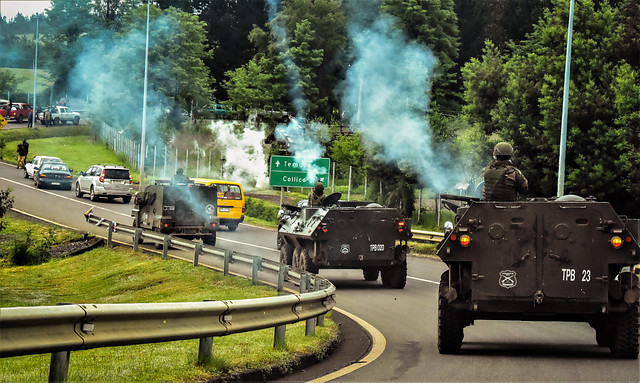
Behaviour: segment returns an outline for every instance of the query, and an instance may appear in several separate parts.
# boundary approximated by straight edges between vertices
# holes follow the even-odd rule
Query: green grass
[[[122,165],[129,168],[134,182],[138,182],[139,178],[139,172],[132,168],[122,156],[116,154],[104,145],[94,141],[93,136],[87,135],[74,136],[39,138],[28,140],[29,144],[29,153],[26,161],[32,160],[37,155],[43,155],[59,157],[73,170],[73,173],[77,175],[79,171],[85,171],[90,166],[99,163],[112,163]],[[9,151],[15,152],[18,144],[23,140],[7,141],[6,144],[5,153]],[[17,163],[17,157],[14,158],[5,156],[6,161],[12,163]]]
[[[101,248],[73,257],[55,260],[42,265],[26,267],[0,267],[0,307],[55,305],[59,302],[88,303],[196,302],[204,300],[231,300],[275,296],[275,290],[265,286],[253,286],[248,278],[224,277],[219,273],[182,261],[161,259],[122,248],[113,249]],[[326,351],[326,345],[337,335],[337,326],[331,321],[326,321],[326,327],[316,328],[316,336],[306,337],[304,322],[287,326],[287,347],[282,350],[273,349],[273,329],[269,329],[214,338],[213,357],[211,362],[203,366],[197,364],[198,340],[181,341],[121,347],[103,348],[73,352],[70,359],[69,382],[176,381],[202,381],[251,368],[275,368],[287,371],[292,368],[297,354],[308,353],[322,356]],[[41,354],[0,359],[0,381],[12,382],[45,381],[48,376],[50,355]]]
[[[28,93],[32,95],[30,101],[33,102],[32,97],[34,83],[33,78],[34,78],[33,69],[13,68],[0,68],[0,70],[8,71],[15,76],[18,81],[17,88],[17,93]],[[37,89],[38,93],[42,92],[49,88],[54,84],[48,72],[40,69],[38,69],[37,84]],[[45,98],[46,102],[37,102],[42,105],[48,104],[48,98]],[[23,100],[12,100],[16,102],[27,102],[26,98]]]

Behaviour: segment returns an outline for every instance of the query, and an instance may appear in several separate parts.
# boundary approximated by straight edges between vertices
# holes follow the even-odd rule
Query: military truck
[[[215,246],[216,242],[216,235],[220,222],[216,214],[217,210],[217,188],[190,184],[170,185],[160,182],[160,184],[147,186],[144,192],[136,194],[134,200],[135,205],[132,211],[133,226],[188,239],[194,239],[201,238],[204,244]]]
[[[596,341],[599,346],[608,347],[617,358],[638,358],[638,277],[630,271],[640,258],[640,220],[618,216],[609,203],[573,196],[566,196],[555,199],[538,198],[520,202],[484,202],[474,198],[443,195],[444,199],[457,200],[448,204],[458,206],[454,225],[448,222],[444,240],[438,246],[437,254],[448,267],[441,277],[439,288],[438,315],[438,347],[441,354],[454,354],[460,351],[464,334],[463,329],[478,320],[514,320],[587,322],[595,329]],[[464,207],[460,200],[471,204]]]
[[[322,206],[300,206],[284,205],[280,220],[278,234],[280,246],[280,262],[298,269],[317,274],[320,268],[343,269],[362,269],[365,281],[376,281],[381,273],[383,285],[400,289],[405,287],[407,272],[406,256],[410,252],[406,242],[412,237],[409,220],[404,219],[396,209],[369,202],[340,201],[341,193],[333,193],[324,199]]]

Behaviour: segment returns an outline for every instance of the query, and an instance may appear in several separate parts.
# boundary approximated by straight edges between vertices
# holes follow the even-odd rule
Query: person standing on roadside
[[[17,165],[17,169],[25,166],[25,162],[26,156],[24,153],[24,148],[23,143],[19,143],[17,147],[18,158]]]
[[[24,167],[26,163],[26,159],[28,155],[29,148],[29,144],[25,138],[22,142],[24,154],[23,167]]]
[[[33,108],[32,108],[29,113],[28,118],[28,123],[27,127],[29,128],[33,127]]]

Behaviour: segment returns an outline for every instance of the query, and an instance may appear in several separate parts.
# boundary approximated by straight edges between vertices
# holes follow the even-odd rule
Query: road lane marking
[[[51,192],[51,191],[39,189],[33,186],[26,185],[19,182],[2,177],[0,179],[23,187],[30,188],[36,191],[51,195],[71,201],[85,205],[90,207],[100,209],[112,213],[124,216],[130,218],[130,214],[127,214],[108,209],[94,204],[88,203],[80,199],[76,198],[70,198],[66,196]]]
[[[426,279],[419,278],[415,277],[407,276],[408,279],[412,279],[418,281],[434,284],[439,284],[439,282]]]

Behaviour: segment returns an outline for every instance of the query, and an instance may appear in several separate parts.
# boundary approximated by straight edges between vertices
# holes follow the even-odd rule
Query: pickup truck
[[[29,114],[31,110],[31,105],[24,103],[13,103],[12,102],[8,117],[6,109],[6,102],[0,108],[0,115],[7,120],[14,120],[20,123],[28,119]]]
[[[69,107],[63,106],[53,106],[48,108],[51,113],[51,118],[50,118],[54,125],[71,122],[75,125],[78,125],[80,120],[80,114],[71,110]],[[46,125],[46,121],[43,119],[46,109],[38,113],[38,117],[42,122],[42,124]]]

